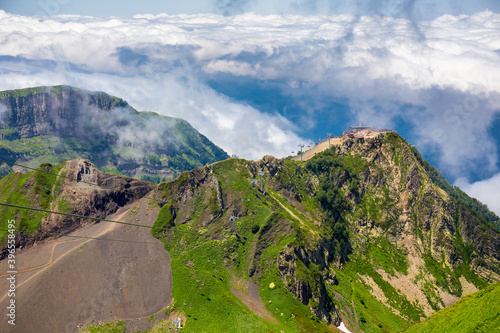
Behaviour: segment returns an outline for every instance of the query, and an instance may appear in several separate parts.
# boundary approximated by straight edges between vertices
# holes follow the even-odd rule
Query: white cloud
[[[419,147],[435,149],[441,153],[441,164],[458,177],[471,169],[477,160],[487,160],[486,171],[494,173],[498,161],[495,146],[488,133],[491,122],[500,107],[500,15],[487,11],[468,16],[443,16],[431,21],[414,21],[377,16],[341,16],[259,15],[251,13],[226,17],[213,14],[181,15],[138,15],[131,19],[60,16],[41,18],[17,16],[0,11],[0,31],[1,55],[18,57],[0,60],[1,80],[0,89],[67,83],[92,90],[102,90],[123,98],[140,110],[152,110],[185,119],[227,151],[248,158],[260,158],[263,154],[288,155],[301,140],[294,125],[278,114],[281,110],[266,113],[216,92],[205,83],[210,75],[222,74],[262,81],[282,82],[283,94],[300,99],[302,126],[309,129],[322,120],[317,118],[315,112],[329,98],[345,99],[355,117],[380,126],[392,126],[399,118],[411,124]]]
[[[233,102],[192,78],[187,78],[184,73],[177,72],[142,80],[135,77],[126,78],[108,74],[90,74],[69,72],[61,69],[56,73],[45,71],[38,72],[35,80],[29,75],[15,73],[3,75],[4,80],[8,82],[15,82],[21,87],[50,85],[63,83],[91,90],[104,91],[116,96],[129,96],[128,100],[130,104],[140,110],[153,110],[161,114],[186,119],[202,133],[208,136],[210,140],[232,154],[251,159],[258,159],[267,154],[272,154],[280,157],[289,155],[295,148],[297,142],[305,141],[291,130],[295,126],[281,116],[263,114],[254,108]],[[0,90],[8,89],[5,81],[0,83]],[[119,133],[121,137],[128,138],[128,133]]]
[[[472,183],[470,183],[464,178],[459,178],[454,184],[459,187],[468,194],[473,197],[479,200],[483,203],[487,205],[489,209],[497,214],[497,216],[500,216],[500,173],[499,173],[488,179]]]

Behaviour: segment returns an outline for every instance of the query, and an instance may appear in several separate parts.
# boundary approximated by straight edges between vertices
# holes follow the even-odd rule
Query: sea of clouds
[[[369,16],[339,15],[261,15],[252,13],[230,16],[211,14],[183,15],[138,15],[128,19],[73,16],[31,17],[15,15],[0,11],[0,90],[46,85],[67,84],[91,90],[101,90],[125,99],[138,110],[149,110],[186,119],[197,129],[229,153],[256,160],[267,154],[287,156],[305,139],[303,129],[310,130],[322,122],[319,111],[324,100],[333,98],[344,101],[345,108],[338,112],[348,112],[351,120],[359,120],[383,127],[392,127],[402,122],[411,129],[412,142],[420,149],[435,154],[440,165],[466,189],[480,188],[476,196],[500,214],[500,200],[500,186],[486,186],[498,182],[498,151],[491,130],[492,122],[500,116],[500,15],[490,11],[458,16],[445,15],[428,21],[387,17],[382,14]],[[291,104],[298,104],[291,115],[284,109],[260,110],[255,104],[229,97],[208,83],[226,78],[258,82],[271,82]],[[476,184],[468,184],[471,171],[488,179]]]

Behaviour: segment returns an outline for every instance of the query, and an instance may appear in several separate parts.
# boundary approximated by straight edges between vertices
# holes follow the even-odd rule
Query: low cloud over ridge
[[[325,135],[313,131],[322,121],[321,112],[345,113],[348,121],[362,121],[385,127],[406,126],[405,134],[421,149],[435,154],[440,165],[453,177],[469,177],[471,172],[489,177],[498,172],[498,149],[492,136],[491,125],[500,108],[500,15],[487,11],[468,16],[442,16],[431,21],[418,21],[380,16],[331,16],[261,15],[250,13],[234,16],[223,16],[212,14],[184,15],[137,15],[131,19],[58,16],[47,18],[17,16],[0,11],[0,23],[2,90],[40,85],[69,84],[92,90],[102,90],[121,97],[140,110],[152,110],[168,115],[184,118],[224,149],[246,158],[259,159],[263,154],[288,155],[303,140],[300,136]],[[257,83],[270,82],[288,106],[274,109],[259,109],[258,103],[226,95],[208,83],[228,79]],[[343,102],[344,108],[331,108],[325,101],[331,99]]]

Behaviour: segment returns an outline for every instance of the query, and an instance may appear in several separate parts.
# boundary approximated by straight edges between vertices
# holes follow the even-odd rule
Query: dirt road
[[[325,140],[318,144],[303,152],[302,157],[302,161],[306,161],[314,156],[319,153],[327,149],[332,146],[336,145],[340,145],[345,140],[349,139],[344,139],[337,137],[330,139],[330,144],[328,140]],[[387,132],[384,130],[379,130],[370,131],[372,130],[364,132],[362,136],[366,139],[373,138],[378,136],[382,133]],[[292,159],[300,161],[301,159],[300,155],[297,156]]]
[[[325,140],[309,149],[303,152],[302,156],[302,160],[305,161],[311,158],[318,153],[319,153],[329,148],[329,144],[328,140]],[[342,143],[342,139],[338,138],[334,138],[330,139],[330,146],[334,145],[338,145]],[[301,158],[300,155],[297,156],[292,159],[300,161]]]

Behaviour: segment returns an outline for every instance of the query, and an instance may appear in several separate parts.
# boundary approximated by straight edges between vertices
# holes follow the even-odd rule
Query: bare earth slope
[[[170,259],[160,242],[151,236],[150,229],[119,224],[101,222],[80,229],[70,234],[142,242],[142,243],[79,239],[63,237],[17,252],[16,261],[18,271],[16,297],[16,326],[10,326],[5,319],[0,321],[0,332],[78,332],[80,327],[89,322],[128,320],[127,326],[135,331],[149,327],[146,317],[159,312],[171,303],[172,275],[170,267]],[[147,199],[141,199],[122,208],[106,218],[152,226],[158,214],[158,208],[148,203]],[[4,318],[9,299],[1,294],[0,305]],[[0,290],[8,290],[7,280],[3,275],[0,281]],[[0,272],[7,272],[6,261],[0,261]],[[38,269],[26,270],[41,265]]]
[[[318,154],[328,149],[332,146],[338,146],[342,144],[347,138],[338,137],[334,137],[329,140],[327,139],[315,145],[302,153],[302,161],[306,161]],[[357,134],[358,136],[363,138],[368,139],[374,138],[388,131],[382,130],[368,130],[361,133]],[[300,155],[293,157],[293,161],[294,160],[300,161],[301,159]]]

